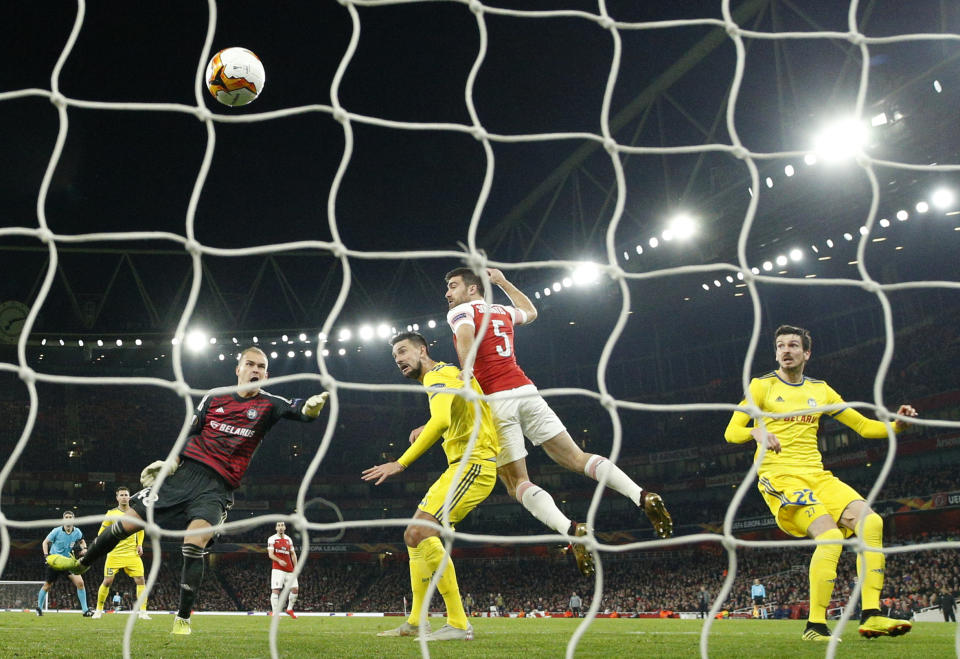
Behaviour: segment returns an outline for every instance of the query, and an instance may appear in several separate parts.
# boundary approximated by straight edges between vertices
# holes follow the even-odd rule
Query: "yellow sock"
[[[862,556],[858,553],[857,564],[858,577],[862,584],[862,610],[879,609],[880,594],[883,586],[885,566],[885,554],[878,552],[864,552]],[[868,547],[882,547],[883,520],[877,513],[871,513],[864,518],[862,528],[858,529],[860,536]],[[862,564],[865,559],[866,567]]]
[[[825,623],[826,617],[826,609],[830,602],[836,577],[838,560],[842,552],[842,545],[834,544],[832,545],[818,545],[814,552],[810,562],[809,572],[810,594],[810,610],[808,620],[815,623]],[[843,533],[837,528],[833,528],[817,536],[815,540],[843,540]]]
[[[145,588],[145,585],[136,585],[136,593],[138,599]],[[147,611],[147,600],[145,599],[142,604],[140,608],[141,611]]]
[[[421,547],[407,547],[409,558],[409,564],[411,587],[413,594],[410,614],[407,620],[410,625],[418,626],[424,598],[432,573],[423,558]]]
[[[106,600],[109,594],[109,587],[101,585],[98,590],[96,610],[99,611],[103,611]]]
[[[449,559],[443,573],[438,582],[437,588],[444,600],[447,610],[447,623],[458,629],[467,629],[468,623],[460,595],[453,562]],[[438,537],[434,536],[422,541],[419,546],[422,551],[424,560],[432,573],[438,569],[445,553],[442,543]]]

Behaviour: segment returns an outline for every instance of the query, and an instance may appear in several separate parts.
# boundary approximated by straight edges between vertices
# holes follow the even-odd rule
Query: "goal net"
[[[48,52],[23,56],[38,63],[0,88],[0,105],[17,121],[39,121],[38,144],[9,137],[24,166],[41,159],[40,175],[10,196],[14,210],[0,235],[12,258],[24,252],[45,259],[35,279],[15,291],[27,304],[2,308],[3,332],[16,344],[0,373],[25,392],[24,422],[0,471],[0,489],[39,442],[36,431],[47,415],[64,416],[55,430],[83,429],[63,411],[44,407],[44,386],[129,387],[175,399],[184,416],[176,442],[159,444],[173,458],[185,446],[195,398],[214,386],[192,360],[187,344],[197,320],[251,338],[250,307],[320,309],[317,325],[264,331],[261,344],[280,366],[270,385],[331,392],[326,425],[296,493],[296,511],[309,509],[311,484],[343,450],[345,407],[360,394],[409,401],[415,388],[390,371],[344,364],[364,351],[345,326],[384,340],[403,327],[439,329],[429,339],[450,345],[442,317],[429,318],[442,300],[441,273],[463,263],[481,273],[494,302],[485,267],[501,268],[554,317],[537,324],[563,323],[567,298],[593,334],[538,336],[555,372],[537,379],[548,402],[577,400],[611,436],[603,451],[615,462],[671,448],[666,436],[694,418],[715,424],[700,441],[722,444],[724,418],[737,409],[758,414],[757,400],[736,406],[754,374],[770,367],[770,335],[780,319],[843,335],[875,349],[865,371],[859,363],[849,405],[892,425],[900,401],[892,366],[905,351],[895,337],[914,312],[951,317],[960,287],[954,265],[960,143],[943,114],[956,115],[960,37],[956,13],[945,6],[932,18],[856,1],[818,13],[779,0],[697,3],[695,9],[639,7],[633,2],[409,2],[405,0],[345,0],[291,10],[281,39],[267,38],[279,20],[270,4],[248,12],[214,0],[158,20],[133,6],[113,15],[79,0],[73,15],[43,28]],[[755,464],[733,482],[722,527],[660,540],[605,542],[593,533],[607,496],[602,478],[584,512],[590,533],[581,540],[598,563],[590,605],[566,648],[572,657],[602,606],[606,559],[614,554],[708,543],[726,551],[727,573],[700,634],[700,652],[709,655],[713,624],[738,576],[738,554],[744,547],[812,552],[809,540],[751,540],[735,532],[735,521],[758,476]],[[131,304],[84,299],[81,284],[62,273],[72,254],[85,247],[124,253],[134,277],[129,293],[158,327],[150,356],[129,360],[129,376],[76,375],[53,351],[82,348],[91,367],[132,342]],[[213,52],[232,45],[249,46],[264,60],[268,83],[260,99],[243,110],[218,106],[204,90],[203,73]],[[336,517],[320,523],[305,513],[266,511],[218,527],[222,532],[280,520],[301,534],[307,564],[311,537],[335,537],[346,529],[407,526],[404,516],[347,520],[335,506]],[[216,266],[252,287],[272,268],[281,284],[267,300],[254,302],[210,284]],[[11,529],[38,534],[60,523],[60,518],[22,519],[0,514],[0,575],[11,556]],[[446,528],[441,535],[448,551],[463,539],[516,544],[557,543],[557,534],[476,536]],[[899,440],[891,430],[866,495],[872,504],[894,467]],[[2,581],[3,608],[30,607],[37,585]],[[70,329],[62,308],[97,325],[114,322],[116,340]],[[155,526],[150,513],[146,541],[154,555],[186,531]],[[930,433],[957,432],[960,424],[947,413],[909,420]],[[356,327],[360,313],[395,297],[406,308],[374,308],[387,329]],[[712,398],[710,382],[739,377],[741,385],[733,398]],[[956,548],[958,543],[944,541],[885,548],[887,554]],[[858,583],[825,651],[831,657],[860,590]],[[807,134],[834,111],[845,119],[817,142]],[[316,260],[290,280],[279,261],[306,255]],[[148,283],[128,255],[137,249],[154,261]],[[158,286],[175,314],[163,314],[150,287]],[[233,359],[238,343],[220,341],[220,360]],[[137,618],[131,615],[123,632],[126,658]],[[157,583],[161,563],[152,561],[145,596]],[[676,246],[699,230],[703,242],[685,251]],[[270,653],[278,657],[276,617],[270,627]],[[844,547],[862,553],[864,544],[852,537]],[[88,526],[104,518],[93,514],[76,520]],[[895,260],[924,253],[912,266]]]

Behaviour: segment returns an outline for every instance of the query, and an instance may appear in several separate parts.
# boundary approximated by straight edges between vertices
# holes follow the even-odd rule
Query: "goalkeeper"
[[[157,461],[145,468],[141,474],[143,489],[132,498],[128,515],[146,520],[145,502],[151,495],[152,485],[162,469],[168,469],[168,476],[158,491],[153,505],[156,524],[166,528],[185,526],[189,534],[184,537],[180,602],[172,634],[190,634],[190,614],[203,577],[203,550],[214,535],[210,528],[225,521],[233,502],[233,491],[238,487],[256,449],[270,428],[281,419],[309,422],[315,420],[324,406],[328,393],[317,394],[304,401],[287,399],[265,392],[257,386],[241,392],[217,395],[207,394],[198,406],[186,445],[179,457],[169,462]],[[118,521],[97,537],[80,560],[68,557],[53,557],[49,564],[56,569],[82,574],[99,558],[107,554],[122,540],[143,526],[129,521]],[[249,347],[241,354],[236,370],[238,385],[257,384],[267,379],[267,356],[259,348]]]
[[[811,335],[806,329],[782,324],[775,332],[775,353],[780,369],[753,379],[749,386],[751,398],[763,412],[792,415],[778,418],[763,417],[763,426],[756,420],[752,428],[746,427],[751,418],[744,412],[734,412],[724,435],[728,442],[741,444],[756,440],[758,455],[763,442],[767,450],[758,469],[760,491],[781,530],[796,537],[809,537],[819,541],[811,559],[809,569],[810,613],[802,638],[809,641],[830,641],[830,632],[826,626],[826,609],[831,600],[842,544],[822,544],[859,534],[867,547],[880,549],[882,545],[883,522],[858,492],[824,469],[817,441],[817,433],[821,412],[812,412],[807,409],[844,403],[840,395],[824,382],[804,375],[804,368],[811,355]],[[896,636],[910,632],[911,622],[881,616],[879,599],[884,577],[885,555],[879,551],[865,551],[857,560],[858,577],[862,584],[862,614],[859,632],[863,637]],[[880,421],[868,419],[851,407],[827,413],[866,438],[887,437],[887,426]],[[910,405],[901,405],[897,414],[913,418],[917,413]],[[906,424],[899,420],[893,424],[895,431],[900,432]]]

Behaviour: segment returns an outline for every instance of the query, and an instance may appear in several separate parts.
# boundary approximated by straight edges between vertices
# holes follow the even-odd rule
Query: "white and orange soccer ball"
[[[265,83],[265,70],[259,57],[250,50],[239,47],[232,47],[220,51],[213,56],[208,65],[206,72],[207,88],[216,100],[228,106],[243,106],[255,100],[262,91]]]

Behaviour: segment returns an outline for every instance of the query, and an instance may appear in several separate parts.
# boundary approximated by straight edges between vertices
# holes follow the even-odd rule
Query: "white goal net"
[[[800,313],[813,313],[817,296],[833,298],[835,314],[849,304],[872,305],[879,358],[849,405],[890,424],[897,420],[890,365],[900,350],[894,306],[912,295],[929,294],[955,310],[960,284],[954,264],[957,235],[904,245],[925,254],[920,270],[891,266],[896,253],[877,253],[897,226],[956,223],[953,188],[960,197],[960,150],[911,152],[911,116],[894,100],[906,93],[959,100],[960,18],[947,7],[902,23],[921,27],[890,29],[903,4],[852,1],[823,23],[784,0],[703,3],[702,17],[676,9],[637,8],[633,2],[525,2],[349,0],[303,9],[328,20],[313,27],[269,3],[245,12],[215,0],[187,9],[176,39],[155,30],[135,57],[91,47],[90,38],[107,39],[103,10],[79,0],[63,34],[48,34],[44,80],[20,77],[0,88],[0,106],[22,108],[45,122],[29,157],[45,161],[42,177],[28,191],[35,215],[12,214],[0,229],[0,242],[43,248],[46,265],[37,281],[23,283],[28,311],[17,325],[15,358],[0,363],[0,373],[23,388],[29,411],[0,471],[1,489],[35,438],[39,414],[52,414],[39,391],[46,384],[135,387],[183,399],[183,425],[175,443],[159,440],[156,458],[177,456],[184,447],[196,397],[209,391],[193,378],[185,340],[196,319],[209,263],[235,260],[239,278],[249,258],[304,253],[324,257],[339,274],[338,284],[315,277],[289,283],[311,299],[323,286],[333,292],[309,360],[270,382],[329,391],[326,428],[296,494],[296,511],[306,511],[322,464],[340,452],[342,397],[361,392],[410,394],[413,385],[352,379],[339,360],[355,348],[340,331],[375,280],[364,273],[371,262],[410,274],[409,288],[428,266],[437,280],[446,266],[493,267],[525,279],[538,305],[559,299],[586,259],[615,302],[608,329],[583,351],[596,359],[588,378],[538,380],[548,401],[578,399],[594,406],[613,435],[607,453],[613,462],[645,451],[628,419],[739,410],[735,400],[683,400],[659,402],[619,387],[621,362],[636,368],[627,378],[651,378],[621,347],[642,341],[725,342],[706,328],[750,336],[733,354],[736,369],[713,377],[742,376],[743,392],[769,352],[770,308],[790,297]],[[60,262],[79,247],[135,248],[178,250],[190,264],[167,341],[171,377],[156,377],[140,366],[130,376],[64,375],[47,368],[38,339],[60,329],[46,306],[60,282]],[[604,601],[604,561],[614,554],[712,544],[725,550],[729,569],[700,634],[701,656],[710,654],[711,629],[738,575],[738,551],[745,547],[813,550],[811,541],[746,540],[736,534],[733,521],[757,478],[755,465],[735,485],[721,530],[618,544],[583,538],[598,563],[590,605],[566,648],[572,658]],[[661,256],[686,224],[662,231],[642,206],[652,193],[631,167],[640,162],[664,162],[664,180],[712,168],[717,189],[699,199],[702,231],[716,247],[701,246],[695,256]],[[203,73],[213,52],[231,45],[250,45],[281,25],[290,32],[262,51],[268,82],[261,98],[243,111],[216,105],[204,88]],[[304,537],[298,573],[312,560],[308,539],[368,526],[395,527],[398,537],[409,518],[312,522],[305,513],[266,512],[224,524],[224,531],[281,520]],[[836,111],[853,120],[819,149],[801,136],[802,112],[785,113],[783,99],[811,93],[793,80],[836,81],[832,98],[804,98],[803,107]],[[809,169],[846,157],[845,174],[823,174],[833,187],[853,189],[856,201],[830,208],[808,189],[792,192],[791,208],[811,206],[819,216],[805,228],[775,195]],[[695,66],[709,69],[702,92],[719,110],[711,127],[691,114],[669,87]],[[575,170],[581,185],[601,195],[596,226],[555,218],[554,203],[576,205],[591,195],[561,193]],[[192,89],[192,100],[148,82],[173,48],[190,54],[184,89]],[[10,529],[46,532],[61,519],[16,519],[4,514],[0,499],[0,576],[11,555]],[[442,536],[448,551],[460,540],[540,545],[564,540],[557,535],[470,535],[446,529]],[[647,113],[662,105],[692,131],[648,140]],[[0,608],[33,608],[38,584],[0,581]],[[892,431],[867,499],[872,504],[896,464],[898,441]],[[525,158],[563,165],[548,147],[570,154],[561,174],[524,179]],[[161,539],[182,539],[186,531],[155,526],[151,512],[146,543],[158,557]],[[266,169],[286,160],[296,164],[266,190],[257,177],[260,160]],[[695,205],[692,182],[680,192],[669,185],[663,209]],[[933,432],[960,430],[956,419],[922,416],[910,422]],[[885,548],[884,553],[933,552],[959,545],[946,541]],[[113,194],[94,199],[80,188],[88,182],[116,177]],[[458,44],[450,60],[424,61],[441,37]],[[831,658],[859,591],[858,583],[825,651]],[[722,295],[721,311],[687,312],[681,305]],[[584,519],[592,530],[605,498],[601,480]],[[120,18],[144,30],[153,12],[136,6]],[[440,300],[423,297],[423,307],[406,310],[406,318],[427,318]],[[672,34],[690,49],[658,54],[648,43],[669,43]],[[123,656],[129,657],[138,619],[130,615],[124,631]],[[550,236],[573,234],[580,251],[556,249]],[[400,19],[414,44],[391,41],[393,20]],[[924,67],[890,72],[897,57],[910,62],[917,50]],[[805,256],[808,263],[848,267],[821,272],[793,267]],[[842,54],[833,67],[807,72],[823,65],[816,52]],[[813,54],[788,58],[783,48],[800,43]],[[156,584],[161,562],[150,562],[146,593]],[[761,137],[756,126],[766,117],[778,139]],[[82,222],[62,217],[63,209],[87,208]],[[692,332],[673,319],[699,317],[701,329]],[[276,617],[270,627],[271,655],[278,657]],[[876,146],[885,128],[900,148]],[[723,421],[703,442],[722,442]],[[508,249],[511,232],[531,249]],[[873,124],[869,138],[849,141],[852,134]],[[844,547],[862,553],[865,544],[853,537]],[[88,527],[104,518],[93,514],[76,519]],[[932,199],[926,190],[938,181],[945,192]],[[176,221],[149,222],[173,208]],[[540,193],[521,200],[511,195],[515,189]],[[248,203],[255,217],[235,221]],[[737,202],[725,197],[728,187],[739,187]],[[893,189],[911,204],[898,209]],[[877,76],[890,93],[874,92]],[[425,179],[403,190],[417,172]],[[437,208],[422,201],[437,194]],[[396,222],[383,220],[397,206]]]

